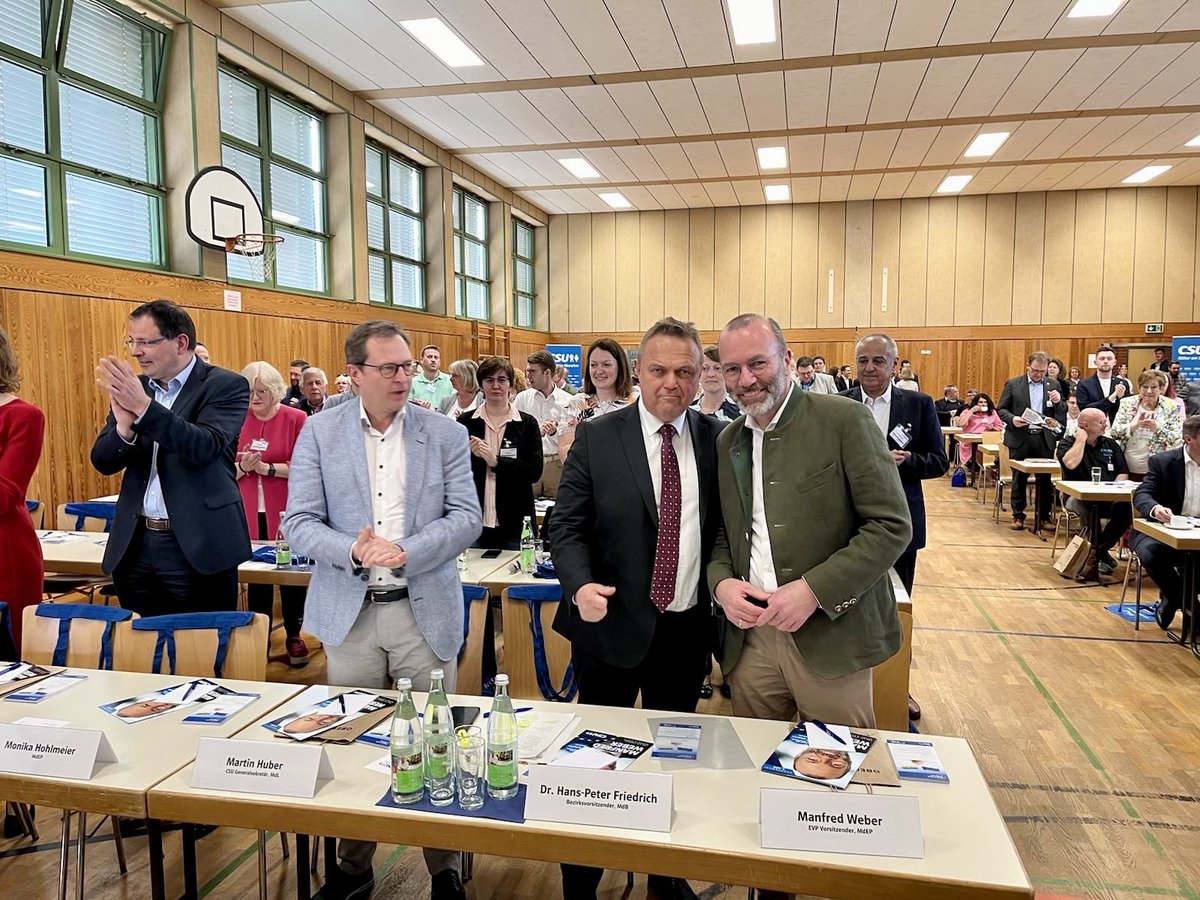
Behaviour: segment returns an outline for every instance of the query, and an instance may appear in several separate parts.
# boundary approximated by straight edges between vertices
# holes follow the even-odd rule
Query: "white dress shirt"
[[[143,500],[142,515],[148,518],[167,519],[169,514],[163,494],[157,468],[157,457],[160,447],[156,441],[153,446],[149,478]],[[167,387],[163,388],[158,382],[152,379],[148,382],[153,394],[152,402],[157,402],[170,411],[197,364],[195,355],[191,362],[179,373],[169,380]],[[138,417],[134,424],[140,423],[142,417]]]
[[[557,435],[567,407],[572,396],[560,388],[554,387],[548,396],[535,388],[529,388],[519,393],[514,401],[517,410],[533,416],[537,421],[540,429],[546,422],[555,422],[556,430],[548,435],[542,434],[543,455],[549,457],[557,457],[558,439]]]
[[[1183,507],[1177,514],[1194,517],[1200,516],[1200,465],[1195,462],[1185,447],[1183,455],[1185,466],[1185,489]]]
[[[404,443],[405,408],[399,409],[385,432],[379,432],[371,423],[358,400],[367,461],[373,516],[371,525],[377,535],[398,545],[404,537],[406,461]],[[381,566],[371,566],[369,574],[368,588],[376,590],[386,590],[405,585],[405,580],[394,575],[392,570]]]
[[[884,393],[879,398],[870,398],[864,390],[862,394],[863,402],[871,412],[881,433],[886,438],[889,431],[891,396],[893,387],[890,382]]]
[[[674,599],[666,608],[666,612],[682,612],[695,606],[697,589],[701,575],[701,540],[698,473],[695,456],[692,449],[686,411],[671,423],[676,432],[672,440],[679,466],[681,495],[679,550]],[[658,431],[665,423],[653,416],[639,400],[638,407],[646,454],[652,480],[656,504],[661,503],[662,477],[662,436]]]
[[[774,593],[779,587],[774,566],[769,529],[765,513],[763,481],[763,446],[766,433],[774,430],[796,387],[794,380],[789,386],[787,395],[765,430],[759,427],[752,416],[746,415],[744,426],[752,431],[752,502],[750,559],[748,579],[754,586],[769,593]]]

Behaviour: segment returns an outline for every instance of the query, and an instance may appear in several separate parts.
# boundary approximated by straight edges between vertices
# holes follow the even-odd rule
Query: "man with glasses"
[[[249,405],[249,385],[241,375],[206,364],[195,355],[195,325],[186,311],[168,300],[156,300],[138,307],[131,313],[126,346],[141,374],[113,355],[99,359],[96,380],[111,411],[91,450],[92,465],[103,475],[123,474],[119,500],[103,562],[103,571],[111,574],[122,606],[143,615],[236,609],[238,564],[250,557],[250,543],[234,469],[238,436]]]
[[[1009,448],[1010,458],[1015,460],[1055,458],[1056,432],[1061,433],[1062,423],[1066,423],[1066,399],[1057,380],[1047,377],[1049,358],[1044,351],[1036,351],[1027,357],[1027,372],[1006,381],[996,412],[1006,424],[1002,443]],[[1011,491],[1012,530],[1022,530],[1025,523],[1029,474],[1014,470]],[[1035,511],[1040,528],[1049,523],[1053,495],[1050,474],[1036,475],[1040,483],[1039,500],[1041,508]],[[1045,425],[1032,423],[1023,418],[1027,409],[1046,419]],[[1083,384],[1077,389],[1078,403],[1081,412],[1085,408]],[[1128,385],[1123,379],[1116,380]]]
[[[344,342],[348,370],[359,396],[308,420],[290,461],[288,510],[282,527],[294,550],[317,561],[307,597],[305,627],[325,644],[328,683],[374,689],[391,687],[400,676],[410,678],[416,690],[429,690],[431,668],[444,669],[446,690],[454,691],[457,655],[463,641],[463,600],[455,558],[479,536],[483,522],[472,474],[466,429],[451,419],[407,401],[421,364],[412,357],[408,336],[394,323],[376,319],[357,325]],[[375,843],[344,840],[338,846],[339,861],[321,894],[328,900],[368,896],[374,882],[371,864]],[[433,900],[463,898],[460,853],[426,848],[426,864],[433,877]]]
[[[518,411],[529,414],[537,420],[541,434],[544,461],[541,479],[533,484],[533,496],[555,499],[563,467],[563,463],[557,454],[558,431],[571,395],[554,385],[556,366],[554,358],[548,351],[542,350],[528,356],[525,376],[529,387],[517,395],[514,402]]]

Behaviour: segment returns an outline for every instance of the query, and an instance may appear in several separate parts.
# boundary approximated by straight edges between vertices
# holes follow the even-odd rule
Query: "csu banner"
[[[1171,358],[1180,362],[1181,374],[1187,382],[1200,380],[1200,336],[1173,337]]]
[[[546,345],[545,349],[555,358],[557,364],[563,366],[566,371],[566,375],[568,382],[577,388],[581,388],[583,383],[582,374],[582,345],[574,345],[556,344],[554,345]],[[1200,365],[1199,358],[1196,365]],[[1200,337],[1196,340],[1200,343]]]

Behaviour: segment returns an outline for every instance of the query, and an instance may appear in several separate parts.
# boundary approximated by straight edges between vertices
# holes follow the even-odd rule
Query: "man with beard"
[[[912,531],[897,464],[881,439],[872,414],[865,405],[797,389],[790,376],[791,356],[777,322],[752,313],[731,319],[720,336],[719,349],[726,386],[746,415],[727,426],[718,438],[718,469],[724,528],[718,536],[707,571],[709,584],[726,620],[719,662],[731,686],[734,715],[785,720],[817,719],[861,727],[874,727],[871,668],[895,654],[901,645],[901,632],[888,570],[909,544]]]

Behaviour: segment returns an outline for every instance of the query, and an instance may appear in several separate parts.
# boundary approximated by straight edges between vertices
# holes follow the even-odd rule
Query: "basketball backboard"
[[[249,186],[237,172],[221,166],[213,166],[200,171],[188,187],[185,200],[187,230],[192,239],[201,245],[225,251],[226,239],[242,234],[264,232],[264,221],[261,207]]]

